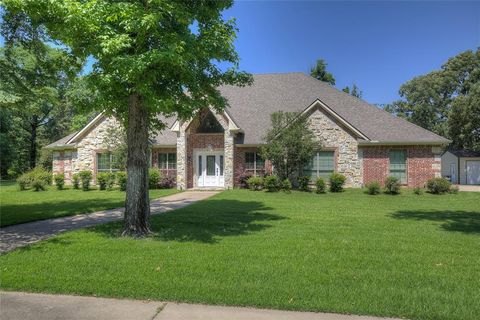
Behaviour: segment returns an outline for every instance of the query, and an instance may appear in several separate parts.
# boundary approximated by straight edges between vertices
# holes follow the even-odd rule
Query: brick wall
[[[53,174],[64,174],[65,178],[66,184],[71,184],[71,181],[73,173],[73,159],[76,155],[75,151],[68,150],[64,151],[53,151],[53,157],[52,170]]]
[[[407,185],[410,187],[423,187],[427,180],[439,175],[440,171],[440,157],[433,151],[432,146],[398,146],[393,147],[383,146],[377,147],[362,147],[363,155],[363,180],[364,184],[374,181],[378,181],[383,184],[385,178],[389,176],[389,167],[390,163],[389,156],[389,150],[396,149],[406,150],[407,156]]]
[[[245,153],[252,152],[259,152],[258,147],[237,147],[237,145],[234,149],[234,186],[239,188],[240,184],[241,177],[246,174],[253,174],[253,170],[245,170]],[[272,172],[272,166],[268,159],[265,163],[265,170],[259,172],[257,169],[257,174],[263,174]]]
[[[211,145],[212,149],[224,149],[224,140],[225,138],[223,133],[217,134],[210,134],[194,133],[190,133],[187,138],[187,188],[193,188],[194,165],[193,152],[194,149],[207,149]]]

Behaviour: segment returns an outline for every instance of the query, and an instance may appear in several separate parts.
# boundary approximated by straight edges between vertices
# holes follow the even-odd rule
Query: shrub
[[[88,170],[82,170],[84,171],[80,171],[79,174],[80,179],[83,192],[84,191],[88,191],[90,187],[90,183],[92,178],[92,172]]]
[[[333,192],[341,192],[343,191],[343,187],[346,181],[346,177],[343,175],[339,173],[334,173],[329,176],[330,187],[330,191]]]
[[[423,189],[419,187],[415,187],[413,190],[413,193],[417,195],[422,195],[423,193]]]
[[[267,175],[263,180],[263,185],[267,192],[277,192],[280,188],[280,182],[279,178],[275,175]]]
[[[459,190],[459,187],[457,186],[451,186],[450,189],[449,193],[450,192],[452,194],[458,194]]]
[[[310,189],[309,182],[310,184],[310,177],[308,176],[300,176],[297,178],[298,188],[301,191],[308,192],[312,191]]]
[[[65,179],[65,175],[63,174],[56,174],[54,177],[55,184],[58,190],[62,190],[64,189]]]
[[[35,177],[31,183],[31,185],[35,192],[36,191],[45,191],[46,189],[46,184],[45,180],[41,179],[42,178]]]
[[[171,189],[176,187],[176,178],[171,176],[165,176],[163,174],[159,183],[159,187],[162,189]]]
[[[431,194],[443,194],[449,192],[451,188],[451,184],[447,179],[443,178],[434,178],[427,181],[427,188]]]
[[[257,191],[261,190],[263,186],[263,180],[261,177],[257,176],[251,176],[247,181],[248,186],[250,190]]]
[[[156,168],[150,168],[148,172],[149,178],[149,189],[155,189],[159,187],[160,179],[161,181],[162,174],[160,170]]]
[[[107,173],[108,177],[107,181],[107,185],[106,186],[109,191],[113,190],[115,185],[116,180],[116,176],[115,173]]]
[[[78,173],[74,173],[76,174],[73,174],[72,179],[72,184],[74,189],[79,189],[80,181],[80,177]]]
[[[316,180],[315,185],[316,183],[316,193],[318,194],[325,193],[326,189],[326,184],[324,179],[320,177],[319,176]]]
[[[102,190],[106,190],[107,185],[109,177],[109,174],[104,172],[100,173],[98,173],[96,178],[97,180],[97,184],[99,185],[99,189]]]
[[[31,183],[31,179],[29,175],[25,174],[22,175],[16,179],[17,184],[18,184],[20,190],[23,191],[30,187]]]
[[[281,188],[284,192],[288,193],[291,193],[292,185],[292,184],[288,178],[284,180],[283,179]]]
[[[17,180],[20,190],[25,190],[30,187],[34,187],[32,182],[36,181],[37,189],[40,190],[45,190],[45,187],[52,184],[52,173],[40,167],[37,167],[21,175]],[[39,187],[39,183],[41,183],[42,187]]]
[[[367,189],[367,193],[371,195],[375,195],[380,194],[381,190],[381,186],[379,182],[377,181],[373,181],[371,182],[366,184],[365,186]]]
[[[122,171],[120,171],[116,173],[116,176],[119,187],[121,191],[126,191],[127,180],[127,176],[126,172]]]
[[[252,177],[252,173],[244,172],[245,173],[241,173],[238,177],[239,187],[244,189],[248,188],[248,184],[247,182],[250,177]]]
[[[399,194],[400,192],[400,187],[401,187],[399,179],[395,177],[391,176],[389,177],[387,177],[385,181],[385,193],[393,195]]]

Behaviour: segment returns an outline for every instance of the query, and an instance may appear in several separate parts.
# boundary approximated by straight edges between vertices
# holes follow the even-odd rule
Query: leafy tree
[[[438,134],[448,137],[453,140],[453,145],[462,148],[478,148],[478,133],[480,129],[478,125],[478,102],[478,84],[480,80],[480,48],[475,51],[469,50],[451,58],[442,66],[441,70],[431,72],[425,75],[416,77],[401,86],[399,93],[402,98],[385,107],[386,110]]]
[[[15,12],[24,12],[34,21],[44,24],[51,37],[62,42],[80,59],[91,55],[95,60],[92,73],[88,75],[88,79],[98,92],[98,102],[107,115],[113,115],[124,122],[126,128],[128,152],[127,168],[128,174],[126,205],[123,235],[143,236],[149,232],[148,165],[147,157],[149,129],[165,127],[156,116],[160,113],[169,116],[176,115],[182,119],[190,118],[195,111],[211,105],[220,112],[228,103],[221,95],[217,87],[224,84],[237,85],[247,84],[251,79],[249,75],[238,71],[239,58],[234,47],[236,28],[234,20],[225,21],[221,12],[231,6],[233,1],[147,1],[65,0],[61,1],[37,0],[4,0],[5,7]],[[216,62],[228,62],[230,66],[225,72]]]
[[[0,106],[10,109],[15,119],[16,128],[23,132],[19,135],[27,135],[29,165],[31,169],[36,165],[38,156],[40,128],[53,124],[54,113],[61,114],[58,110],[62,103],[62,95],[67,84],[69,78],[74,76],[79,70],[80,64],[62,49],[51,47],[44,43],[47,39],[42,28],[35,26],[24,14],[16,14],[6,11],[2,18],[2,34],[5,39],[5,47],[0,48],[0,66],[2,70],[0,77]],[[59,132],[54,124],[50,129]]]
[[[326,60],[320,59],[318,60],[317,60],[315,65],[311,68],[310,73],[311,76],[321,81],[326,82],[332,85],[335,85],[335,79],[333,75],[334,74],[332,74],[326,70],[327,66]]]
[[[265,145],[261,148],[260,152],[263,158],[271,161],[275,171],[281,180],[289,178],[311,160],[314,155],[314,152],[320,148],[319,144],[315,139],[314,135],[308,127],[307,118],[296,113],[279,111],[271,114],[271,128],[268,132],[265,138]]]
[[[352,89],[350,89],[349,85],[342,89],[342,91],[351,95],[355,97],[360,98],[363,96],[363,92],[360,90],[356,84],[352,84]]]

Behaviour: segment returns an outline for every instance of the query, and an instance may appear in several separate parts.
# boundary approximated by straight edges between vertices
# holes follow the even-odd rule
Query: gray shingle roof
[[[45,148],[56,148],[65,146],[67,141],[71,139],[72,137],[78,133],[79,132],[74,132],[46,146]]]
[[[237,139],[237,143],[250,144],[261,144],[270,126],[270,115],[279,110],[291,112],[302,112],[314,102],[319,99],[338,115],[372,141],[377,141],[381,143],[418,143],[447,144],[451,141],[400,118],[398,118],[383,110],[362,100],[341,91],[326,83],[317,80],[303,73],[281,73],[279,74],[258,74],[253,76],[254,81],[252,85],[247,87],[225,86],[220,87],[221,94],[228,100],[230,106],[226,111],[243,132]],[[156,135],[153,144],[158,145],[176,145],[176,134],[168,129],[174,122],[174,118],[159,117],[167,124],[167,128]],[[47,147],[52,148],[64,145],[76,133],[74,133],[51,144]]]
[[[476,157],[480,157],[480,152],[468,150],[461,149],[459,150],[452,150],[450,149],[446,151],[448,151],[458,157],[471,157],[469,158]]]
[[[325,104],[350,124],[373,141],[396,143],[424,143],[428,142],[437,143],[448,143],[448,140],[405,120],[396,117],[360,99],[354,97],[335,88],[330,85],[315,79],[303,73],[285,73],[281,74],[259,74],[253,76],[254,80],[252,86],[244,87],[225,86],[220,88],[222,95],[228,99],[230,106],[228,113],[244,132],[243,143],[248,144],[254,144],[261,143],[270,125],[270,114],[276,111],[294,111],[301,112],[318,99]]]

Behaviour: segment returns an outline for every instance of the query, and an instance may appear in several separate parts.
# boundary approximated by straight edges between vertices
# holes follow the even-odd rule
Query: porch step
[[[193,188],[188,188],[187,191],[222,191],[227,189],[224,187],[195,187]]]

